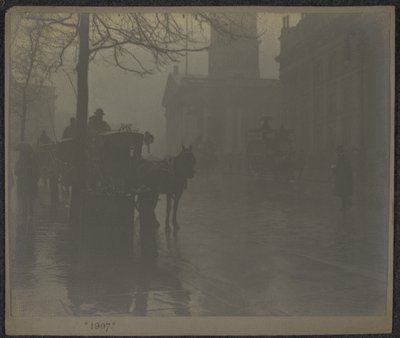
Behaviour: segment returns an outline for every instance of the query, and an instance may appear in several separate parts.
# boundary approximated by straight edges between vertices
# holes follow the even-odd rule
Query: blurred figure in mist
[[[37,141],[37,143],[39,146],[44,145],[52,144],[53,142],[51,138],[50,138],[45,130],[43,130]]]
[[[70,124],[65,128],[62,135],[62,139],[71,139],[75,137],[76,129],[76,118],[71,118],[70,120]]]
[[[18,211],[20,216],[20,221],[22,225],[27,226],[28,218],[33,217],[34,206],[37,195],[38,187],[38,181],[40,177],[39,168],[33,154],[33,148],[28,144],[22,143],[17,146],[17,150],[19,153],[19,157],[16,163],[14,173],[17,180],[16,188],[17,194]]]
[[[349,208],[350,204],[350,199],[353,193],[353,174],[350,162],[345,151],[345,148],[341,145],[336,148],[337,154],[337,160],[336,164],[332,166],[334,174],[334,195],[341,199],[341,210],[344,212]]]

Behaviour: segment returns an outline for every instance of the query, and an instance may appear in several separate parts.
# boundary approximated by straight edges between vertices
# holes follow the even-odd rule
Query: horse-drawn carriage
[[[143,134],[137,132],[125,131],[114,131],[98,134],[95,138],[88,140],[86,155],[86,173],[88,184],[88,190],[95,192],[120,193],[129,193],[136,189],[134,175],[137,164],[141,157],[143,141]],[[73,139],[63,139],[57,145],[56,152],[59,163],[61,182],[70,186],[74,168],[74,153],[75,147]]]
[[[100,247],[100,252],[106,252],[108,248],[115,250],[123,248],[132,248],[133,232],[133,224],[135,216],[135,199],[137,195],[138,206],[141,222],[140,233],[141,237],[146,238],[146,246],[142,245],[142,250],[149,250],[154,252],[155,240],[154,230],[155,218],[154,210],[157,203],[159,194],[167,194],[167,204],[166,230],[170,232],[169,219],[172,209],[172,221],[175,231],[177,231],[177,212],[179,200],[186,186],[187,179],[193,178],[195,161],[191,147],[182,147],[182,151],[176,156],[166,160],[154,161],[142,159],[143,134],[129,131],[119,131],[100,134],[87,142],[86,185],[83,189],[85,195],[84,220],[84,227],[80,230],[85,242],[91,242],[96,237],[95,241]],[[74,157],[75,145],[73,140],[66,139],[51,147],[47,148],[47,154],[58,163],[59,175],[63,184],[71,184],[74,176]]]
[[[246,140],[246,162],[248,171],[252,174],[258,175],[271,174],[277,179],[284,177],[285,179],[289,179],[295,161],[291,133],[291,131],[282,127],[278,129],[267,128],[269,129],[255,129],[247,131]]]
[[[274,153],[274,136],[272,131],[265,132],[260,129],[254,129],[247,132],[246,139],[247,143],[246,148],[246,161],[248,172],[256,174],[261,174],[272,169],[271,166]]]

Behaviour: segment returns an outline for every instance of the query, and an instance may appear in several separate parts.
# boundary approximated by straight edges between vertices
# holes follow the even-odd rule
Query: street
[[[158,257],[151,260],[140,257],[139,224],[135,221],[133,255],[122,255],[108,246],[100,256],[87,248],[83,251],[78,247],[68,225],[68,210],[65,198],[57,210],[49,212],[49,191],[42,184],[31,231],[17,239],[12,260],[12,314],[16,316],[90,316],[94,315],[111,316],[322,316],[351,315],[376,315],[384,313],[386,304],[387,235],[384,209],[378,206],[362,207],[356,200],[346,215],[339,211],[339,202],[332,196],[330,183],[323,185],[317,182],[291,183],[279,183],[266,179],[259,179],[240,174],[214,174],[209,176],[199,175],[190,180],[181,200],[178,215],[180,232],[168,234],[164,231],[165,207],[165,196],[161,196],[157,208],[157,219],[161,225],[157,232]]]

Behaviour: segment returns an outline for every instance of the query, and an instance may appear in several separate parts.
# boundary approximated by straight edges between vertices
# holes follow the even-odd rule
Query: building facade
[[[166,113],[166,132],[167,154],[173,155],[180,151],[182,145],[197,144],[210,140],[215,144],[217,153],[221,156],[228,155],[241,159],[245,156],[246,130],[257,128],[263,115],[269,115],[272,119],[272,124],[280,117],[280,91],[279,80],[273,79],[261,79],[259,72],[259,41],[254,37],[257,32],[256,16],[248,14],[238,14],[232,17],[226,23],[222,22],[224,30],[235,32],[235,38],[222,34],[216,29],[212,29],[208,63],[208,74],[204,76],[197,76],[180,74],[177,65],[169,76],[164,94],[163,103]]]
[[[389,118],[390,114],[389,87],[389,33],[386,17],[373,14],[361,14],[308,14],[303,16],[296,26],[290,28],[288,17],[284,18],[280,39],[281,50],[277,60],[280,64],[280,78],[282,89],[282,102],[283,122],[294,131],[296,148],[305,152],[325,169],[327,162],[331,161],[337,145],[344,145],[356,160],[360,174],[366,166],[374,169],[377,175],[386,176],[387,168],[381,163],[387,163],[389,144]]]

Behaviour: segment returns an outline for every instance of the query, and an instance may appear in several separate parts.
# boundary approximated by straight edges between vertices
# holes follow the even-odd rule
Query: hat
[[[104,109],[99,109],[101,108],[97,109],[96,110],[94,114],[97,115],[105,115],[105,114],[103,110]]]

